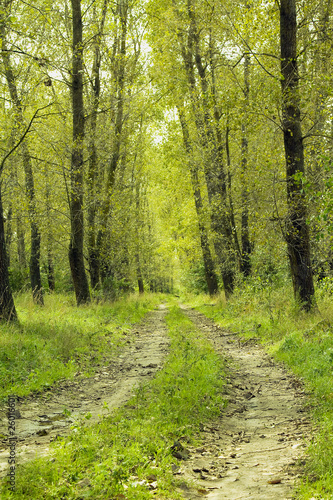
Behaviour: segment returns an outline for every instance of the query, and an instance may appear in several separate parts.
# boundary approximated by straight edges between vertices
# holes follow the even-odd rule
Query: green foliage
[[[208,289],[207,284],[205,277],[205,272],[204,265],[202,260],[194,262],[188,270],[186,275],[183,279],[183,285],[188,292],[198,294],[204,293],[208,293]]]
[[[167,317],[171,341],[170,352],[165,365],[153,381],[139,388],[130,402],[123,408],[112,412],[97,425],[85,426],[83,420],[73,427],[71,435],[56,445],[53,460],[39,460],[22,466],[17,478],[16,493],[11,495],[3,486],[2,498],[28,499],[91,498],[101,500],[125,496],[128,500],[147,500],[152,498],[181,499],[182,495],[176,491],[177,482],[172,473],[172,464],[175,460],[171,453],[171,447],[175,440],[185,437],[188,442],[195,439],[194,435],[199,429],[199,424],[218,414],[224,404],[221,395],[223,383],[223,368],[221,360],[196,329],[178,308],[173,307]],[[149,478],[153,473],[156,478],[158,490],[152,491],[148,488]]]
[[[15,266],[9,268],[9,275],[10,285],[13,292],[20,292],[27,291],[30,287],[30,285],[29,270],[18,266],[13,267]]]

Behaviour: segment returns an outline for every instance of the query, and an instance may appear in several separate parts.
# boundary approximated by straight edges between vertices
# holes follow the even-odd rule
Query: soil
[[[188,316],[213,344],[216,351],[224,357],[227,367],[227,377],[226,396],[228,404],[218,419],[208,426],[203,426],[201,434],[204,444],[199,448],[187,447],[191,457],[182,463],[179,471],[186,480],[191,479],[195,481],[195,486],[189,489],[184,485],[183,495],[188,499],[206,498],[210,500],[238,500],[243,499],[266,500],[281,500],[292,499],[295,486],[304,466],[307,443],[312,433],[309,417],[305,408],[307,397],[301,382],[281,366],[277,365],[258,343],[259,339],[246,340],[224,331],[204,316],[193,310],[185,310]]]
[[[18,465],[34,458],[48,455],[51,442],[58,436],[69,434],[71,426],[76,422],[94,423],[111,410],[124,404],[133,394],[134,389],[151,377],[162,367],[164,358],[168,351],[169,340],[167,336],[167,329],[164,320],[167,310],[164,305],[160,305],[158,310],[151,311],[139,325],[128,335],[127,346],[116,359],[112,357],[104,359],[104,366],[98,368],[93,377],[85,378],[79,372],[73,381],[65,381],[41,395],[35,395],[25,398],[20,398],[16,406],[16,433],[17,441],[16,452]],[[1,440],[1,436],[8,436],[7,408],[0,408],[0,477],[5,475],[8,467],[8,444],[6,438]],[[89,415],[89,419],[84,418]]]
[[[302,473],[307,442],[312,434],[309,417],[305,409],[307,396],[300,381],[274,362],[255,339],[245,341],[238,336],[224,331],[211,321],[196,311],[184,308],[185,312],[213,345],[216,351],[225,359],[227,381],[224,398],[229,402],[219,417],[208,425],[202,424],[200,434],[203,444],[199,447],[186,446],[185,460],[180,459],[174,473],[180,481],[182,495],[187,499],[206,498],[210,500],[228,499],[281,500],[292,499],[297,479]],[[67,435],[74,421],[84,419],[84,415],[91,414],[90,422],[95,422],[110,410],[125,403],[133,393],[134,388],[154,375],[162,366],[169,344],[164,318],[167,310],[162,304],[158,309],[149,313],[144,321],[129,335],[128,344],[117,360],[111,359],[92,377],[84,379],[79,373],[75,381],[66,381],[42,395],[21,399],[17,405],[17,457],[20,464],[32,458],[49,455],[50,443],[57,435]],[[4,475],[8,466],[8,443],[4,438],[0,446],[0,475]],[[0,435],[7,436],[7,424],[6,409],[0,410]]]

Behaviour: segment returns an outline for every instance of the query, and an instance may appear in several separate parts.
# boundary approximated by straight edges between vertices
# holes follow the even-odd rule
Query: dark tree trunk
[[[184,44],[180,34],[182,55],[191,93],[192,107],[198,134],[206,158],[204,169],[211,211],[211,223],[214,234],[214,246],[218,261],[224,287],[225,294],[227,298],[233,293],[236,266],[236,262],[232,230],[227,205],[227,191],[226,174],[223,162],[223,143],[219,128],[212,125],[213,111],[210,98],[210,93],[206,76],[206,67],[203,62],[200,51],[200,35],[196,23],[195,0],[188,0],[188,13],[190,22],[187,45]],[[201,89],[201,95],[199,99],[194,69],[194,64],[198,72]]]
[[[31,243],[30,268],[30,278],[33,296],[35,302],[40,305],[43,305],[43,292],[41,280],[40,267],[40,247],[41,239],[37,224],[33,222],[31,224]]]
[[[250,86],[249,82],[250,70],[250,56],[247,52],[244,57],[244,97],[245,101],[244,110],[244,116],[242,126],[242,141],[241,148],[242,152],[241,167],[242,190],[241,191],[242,204],[241,223],[241,243],[242,247],[241,264],[241,271],[245,277],[249,276],[251,272],[251,261],[250,257],[251,253],[251,247],[249,233],[249,190],[247,180],[248,158],[248,146],[247,123],[248,116],[249,96]]]
[[[71,182],[70,205],[70,214],[71,230],[69,252],[69,260],[72,278],[76,297],[77,305],[81,305],[90,301],[90,295],[88,282],[85,270],[83,250],[84,230],[83,203],[83,156],[84,122],[83,87],[83,54],[82,31],[81,0],[71,0],[72,6],[73,40],[72,95],[73,131],[73,145],[71,163]]]
[[[11,248],[13,232],[12,223],[12,216],[13,212],[11,202],[10,203],[10,207],[9,207],[6,219],[6,243],[7,255],[8,267],[10,267],[10,260]]]
[[[0,186],[0,321],[12,321],[17,320],[17,315],[11,290],[9,280],[7,251],[6,247],[5,234],[3,210],[1,195],[1,184]]]
[[[196,165],[191,164],[190,169],[192,185],[194,194],[194,198],[198,222],[200,238],[205,274],[205,278],[209,294],[214,296],[218,291],[218,280],[215,271],[214,264],[210,249],[209,242],[208,233],[204,223],[204,216],[203,205],[199,183],[197,167]],[[187,125],[183,111],[178,106],[178,113],[181,125],[183,136],[184,146],[190,162],[193,161],[193,152]]]
[[[25,236],[23,226],[20,215],[18,216],[17,217],[17,250],[18,262],[21,269],[26,269],[27,267],[26,253],[25,246]]]
[[[35,302],[40,305],[44,305],[40,269],[40,245],[41,239],[39,229],[37,223],[36,203],[33,172],[31,157],[26,139],[22,144],[23,165],[25,174],[25,183],[29,214],[31,231],[31,246],[30,269],[30,277],[33,297]],[[4,65],[4,69],[9,91],[16,113],[15,120],[20,131],[24,123],[22,104],[17,91],[16,79],[13,71],[10,57],[10,53],[7,48],[6,39],[6,31],[5,22],[2,14],[0,20],[0,34],[2,43],[1,54]]]
[[[295,0],[281,0],[280,7],[280,26],[282,89],[282,117],[286,163],[288,216],[286,224],[286,238],[295,298],[301,301],[301,307],[308,312],[314,306],[314,290],[310,251],[309,234],[309,229],[306,221],[307,217],[307,206],[302,184],[304,173],[304,153],[301,126],[298,86],[299,77],[297,63],[297,29]]]
[[[138,261],[137,263],[137,279],[139,291],[140,294],[144,293],[144,284],[142,276],[141,271],[140,263]],[[139,260],[138,257],[137,255],[137,260]]]
[[[100,86],[101,44],[108,4],[108,0],[104,0],[99,27],[99,32],[95,35],[94,50],[94,59],[92,73],[92,106],[90,122],[89,151],[88,174],[88,235],[87,239],[88,243],[88,253],[89,269],[91,286],[93,290],[98,288],[100,280],[100,260],[99,249],[97,245],[96,230],[97,198],[98,194],[97,180],[99,175],[98,168],[98,159],[96,142],[97,117],[100,98]]]

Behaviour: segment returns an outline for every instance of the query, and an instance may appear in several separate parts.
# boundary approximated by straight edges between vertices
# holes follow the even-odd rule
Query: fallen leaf
[[[282,481],[283,480],[278,478],[276,479],[272,479],[268,481],[268,484],[280,484]]]

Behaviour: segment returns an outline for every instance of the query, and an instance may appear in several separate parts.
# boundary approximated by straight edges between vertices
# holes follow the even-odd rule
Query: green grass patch
[[[316,288],[317,309],[310,313],[303,313],[293,299],[291,285],[287,284],[276,286],[257,277],[247,280],[244,286],[237,290],[232,298],[227,303],[222,295],[214,299],[207,296],[188,297],[186,301],[227,330],[239,333],[245,339],[255,337],[259,339],[270,353],[304,381],[306,388],[310,393],[310,407],[315,424],[318,429],[309,447],[306,474],[297,491],[297,499],[333,499],[333,314],[332,287],[330,282],[325,281]]]
[[[16,303],[20,323],[15,325],[0,324],[0,401],[10,394],[21,396],[47,388],[55,382],[64,378],[71,378],[77,371],[88,372],[102,363],[103,357],[117,351],[118,347],[124,342],[126,333],[131,325],[137,322],[161,300],[161,296],[155,295],[132,296],[112,303],[94,303],[77,308],[73,297],[59,294],[45,296],[45,307],[35,306],[29,294],[17,296]]]
[[[167,316],[167,321],[171,342],[169,354],[164,367],[153,380],[138,389],[135,395],[125,407],[111,412],[97,425],[86,426],[79,424],[73,429],[70,436],[55,445],[54,456],[51,460],[39,460],[20,467],[17,472],[16,493],[9,492],[5,484],[1,492],[1,499],[64,499],[69,500],[90,498],[96,500],[116,499],[141,500],[156,498],[176,499],[183,497],[176,490],[176,480],[172,472],[172,464],[178,461],[172,456],[171,447],[176,439],[184,444],[198,441],[199,425],[219,414],[223,406],[222,389],[224,382],[222,360],[196,329],[191,321],[176,307],[172,307]],[[149,482],[155,483],[155,490],[150,490]]]

